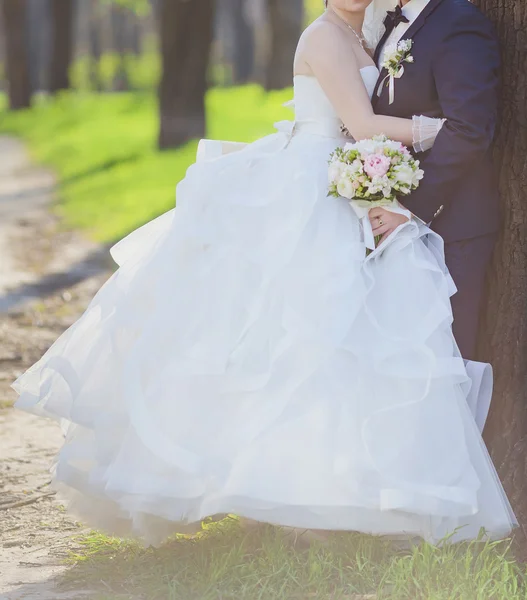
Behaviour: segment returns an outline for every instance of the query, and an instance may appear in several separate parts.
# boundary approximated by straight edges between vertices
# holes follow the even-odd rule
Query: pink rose
[[[370,178],[378,177],[382,177],[386,175],[390,167],[391,163],[391,159],[388,157],[381,154],[372,154],[367,157],[364,164],[364,170]]]

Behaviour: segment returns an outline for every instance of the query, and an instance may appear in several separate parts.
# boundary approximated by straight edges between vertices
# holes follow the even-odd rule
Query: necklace
[[[331,10],[336,17],[348,28],[350,29],[357,39],[362,50],[365,50],[364,44],[366,40],[364,38],[361,32],[360,36],[355,29],[337,13],[336,12],[332,7]]]

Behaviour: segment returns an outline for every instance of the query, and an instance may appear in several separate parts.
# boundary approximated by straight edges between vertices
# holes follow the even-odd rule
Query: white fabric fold
[[[470,382],[470,390],[467,394],[467,403],[477,425],[480,431],[483,432],[490,409],[493,391],[493,372],[491,364],[472,361],[465,361],[465,366]]]
[[[201,139],[198,144],[197,155],[196,160],[199,161],[215,159],[227,154],[241,150],[247,146],[247,143],[225,141],[206,139]]]

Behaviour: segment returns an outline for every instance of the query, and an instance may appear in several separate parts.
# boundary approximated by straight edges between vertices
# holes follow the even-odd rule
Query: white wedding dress
[[[73,511],[89,524],[122,535],[138,535],[153,543],[210,515],[233,513],[252,519],[291,527],[419,536],[434,542],[460,527],[454,539],[474,538],[483,526],[491,537],[505,537],[516,522],[467,403],[470,382],[451,333],[452,314],[449,298],[455,289],[444,265],[441,239],[420,223],[411,222],[400,227],[383,247],[366,258],[358,220],[346,200],[327,197],[327,159],[342,139],[339,120],[315,78],[295,77],[296,122],[240,151],[193,165],[177,188],[177,208],[122,240],[112,252],[120,267],[93,300],[83,317],[58,339],[45,356],[15,383],[19,408],[63,420],[67,430],[65,444],[57,458],[55,480]],[[379,72],[371,66],[361,72],[371,94]]]

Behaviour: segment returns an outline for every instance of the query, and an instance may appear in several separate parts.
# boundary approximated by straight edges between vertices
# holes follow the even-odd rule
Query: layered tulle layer
[[[400,228],[383,248],[366,258],[358,221],[345,199],[326,198],[326,160],[336,141],[301,133],[288,144],[285,136],[279,133],[228,156],[193,166],[178,188],[178,208],[131,235],[112,250],[120,268],[95,297],[84,315],[15,386],[21,396],[18,407],[68,422],[67,440],[56,462],[56,480],[80,516],[94,526],[155,541],[213,514],[230,512],[261,521],[297,527],[364,531],[369,533],[420,535],[434,542],[461,525],[457,539],[475,537],[482,526],[496,538],[507,534],[515,521],[466,401],[471,384],[451,334],[451,281],[444,266],[441,242],[428,229],[413,222]]]

